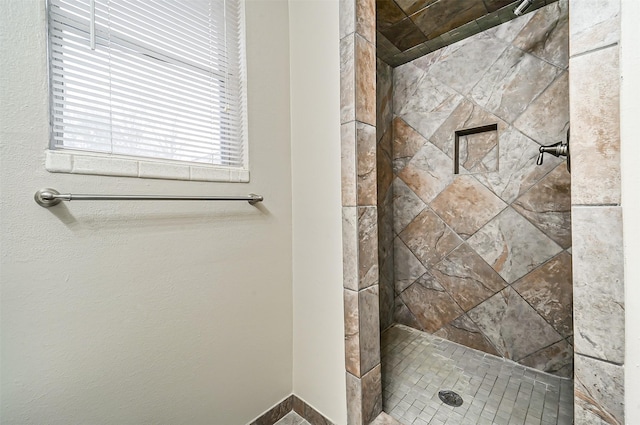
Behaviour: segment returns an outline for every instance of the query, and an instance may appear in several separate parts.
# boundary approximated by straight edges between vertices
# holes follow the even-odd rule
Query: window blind
[[[52,148],[77,150],[246,168],[246,107],[242,0],[49,0],[49,18]]]

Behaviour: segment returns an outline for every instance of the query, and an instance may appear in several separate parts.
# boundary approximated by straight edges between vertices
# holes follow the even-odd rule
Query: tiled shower
[[[568,70],[568,2],[562,0],[392,69],[378,59],[378,131],[379,235],[381,328],[398,323],[559,376],[572,377],[572,314],[570,177],[565,161],[548,155],[541,166],[535,165],[539,146],[566,139],[569,125]],[[456,130],[496,124],[498,130],[460,137],[456,154],[454,140]],[[454,159],[458,158],[458,174],[454,173]]]

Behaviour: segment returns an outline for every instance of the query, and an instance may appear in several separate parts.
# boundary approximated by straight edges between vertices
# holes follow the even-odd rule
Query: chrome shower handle
[[[561,141],[550,145],[540,146],[539,149],[539,154],[536,163],[538,165],[542,165],[543,163],[544,154],[547,153],[551,154],[557,157],[563,156],[567,157],[567,169],[570,173],[570,157],[569,144],[570,132],[571,131],[567,130],[567,137],[566,141]]]

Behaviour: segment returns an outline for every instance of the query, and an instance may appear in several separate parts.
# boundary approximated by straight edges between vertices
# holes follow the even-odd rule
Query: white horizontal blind
[[[242,0],[49,0],[49,26],[52,129],[52,148],[59,148],[246,168],[245,141],[246,137],[245,74],[244,62]]]

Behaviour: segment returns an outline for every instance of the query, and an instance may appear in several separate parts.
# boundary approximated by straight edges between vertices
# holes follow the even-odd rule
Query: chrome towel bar
[[[175,200],[182,201],[246,201],[253,205],[264,200],[263,196],[254,194],[250,194],[247,196],[182,196],[160,195],[117,195],[73,194],[60,194],[57,190],[49,188],[39,190],[35,193],[34,198],[37,203],[43,207],[49,207],[54,206],[63,201],[82,200],[157,200],[173,201]]]

